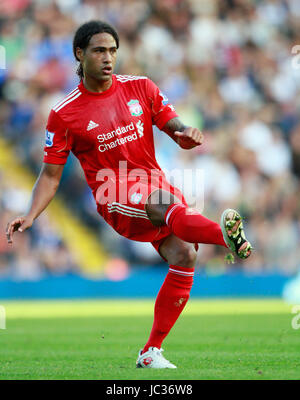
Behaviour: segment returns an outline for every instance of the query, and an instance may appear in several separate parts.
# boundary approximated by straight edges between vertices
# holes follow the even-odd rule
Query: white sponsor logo
[[[114,130],[110,132],[103,134],[98,134],[97,138],[100,144],[98,150],[101,152],[112,149],[116,147],[138,139],[144,136],[144,124],[140,119],[136,124],[136,125],[132,122],[124,127],[125,126],[119,126]],[[107,143],[106,141],[115,138],[116,139]],[[130,133],[131,134],[124,136],[120,136],[126,133]]]
[[[139,137],[141,137],[145,134],[143,133],[144,131],[144,123],[143,123],[139,120],[136,124],[137,132],[138,130]]]
[[[134,131],[135,129],[133,122],[130,123],[130,124],[124,127],[117,127],[116,130],[103,134],[99,134],[97,137],[98,141],[101,143],[105,142],[105,141],[121,135],[124,133],[126,133],[129,131]]]
[[[46,147],[52,147],[53,145],[53,141],[55,133],[50,132],[47,130],[46,129],[45,136],[46,142],[45,140]]]
[[[89,131],[99,126],[100,125],[94,122],[95,121],[90,120],[88,125],[87,127],[87,131]]]

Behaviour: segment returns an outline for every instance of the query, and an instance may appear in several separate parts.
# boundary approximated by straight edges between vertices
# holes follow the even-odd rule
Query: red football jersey
[[[111,88],[101,93],[96,93],[88,91],[81,82],[77,87],[51,110],[46,129],[46,142],[44,150],[44,162],[52,164],[65,164],[70,150],[78,158],[84,171],[88,183],[94,194],[99,184],[96,178],[98,171],[105,168],[113,169],[118,177],[119,161],[127,161],[127,171],[138,168],[143,169],[149,174],[152,169],[162,171],[156,161],[152,125],[156,125],[160,130],[171,119],[178,116],[173,107],[155,84],[146,77],[139,76],[113,75]]]

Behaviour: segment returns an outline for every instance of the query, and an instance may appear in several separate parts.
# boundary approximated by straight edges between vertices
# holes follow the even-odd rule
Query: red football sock
[[[220,225],[210,220],[203,216],[195,210],[191,210],[189,207],[181,203],[176,203],[169,206],[165,215],[165,222],[176,236],[187,242],[194,243],[216,244],[221,245],[227,248],[227,246],[223,238],[222,231]]]
[[[188,268],[170,265],[168,273],[156,299],[154,311],[154,321],[150,336],[143,350],[143,353],[147,351],[149,347],[153,346],[154,347],[160,348],[163,341],[175,323],[188,301],[193,282],[194,268]]]

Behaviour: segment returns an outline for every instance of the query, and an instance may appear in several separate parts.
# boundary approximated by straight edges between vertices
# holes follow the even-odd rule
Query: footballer
[[[153,326],[147,342],[138,354],[136,366],[140,368],[177,368],[163,357],[161,345],[186,305],[192,286],[198,243],[219,245],[231,249],[239,258],[246,259],[251,253],[251,246],[244,233],[241,215],[231,208],[224,211],[219,224],[208,219],[194,209],[190,209],[180,190],[169,183],[156,160],[152,125],[156,126],[167,134],[183,149],[191,149],[202,144],[204,139],[203,134],[196,128],[185,126],[180,120],[173,107],[155,84],[145,76],[113,75],[120,39],[114,28],[103,21],[90,21],[79,27],[74,36],[73,45],[74,56],[79,63],[78,73],[80,80],[78,86],[52,108],[47,122],[43,164],[32,192],[31,203],[27,214],[15,219],[7,225],[6,233],[8,242],[12,243],[13,232],[24,232],[49,204],[56,192],[70,151],[78,158],[95,199],[99,214],[120,234],[132,240],[150,242],[170,267],[155,302]]]

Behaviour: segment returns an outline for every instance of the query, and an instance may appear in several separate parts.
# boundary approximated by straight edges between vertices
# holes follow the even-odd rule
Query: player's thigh
[[[174,265],[190,268],[194,268],[196,261],[196,255],[197,255],[194,244],[186,242],[179,238],[173,234],[169,235],[160,246],[159,249],[160,254],[166,259],[169,264]]]

